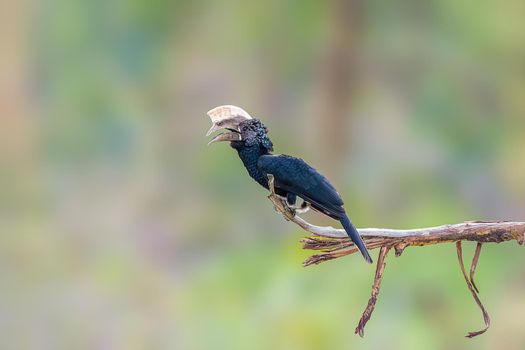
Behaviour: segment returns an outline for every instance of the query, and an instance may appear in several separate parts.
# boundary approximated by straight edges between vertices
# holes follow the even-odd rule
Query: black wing
[[[319,210],[332,217],[338,219],[345,214],[343,207],[343,202],[339,194],[326,178],[306,163],[301,159],[284,155],[266,155],[259,158],[258,165],[259,169],[266,173],[274,176],[275,180],[275,187],[294,194],[300,197],[311,204],[315,209]]]

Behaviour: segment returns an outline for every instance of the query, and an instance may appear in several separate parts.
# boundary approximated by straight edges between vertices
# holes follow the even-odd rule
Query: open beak
[[[217,131],[225,129],[229,131],[216,135],[208,144],[209,145],[217,142],[226,141],[240,141],[242,140],[239,126],[241,122],[248,119],[252,119],[252,117],[245,111],[242,108],[230,105],[223,105],[210,110],[207,114],[212,121],[212,126],[207,132],[206,137]]]
[[[218,135],[208,142],[208,145],[210,145],[217,142],[228,141],[240,141],[242,140],[240,132],[236,130],[231,130],[231,131],[218,134]]]

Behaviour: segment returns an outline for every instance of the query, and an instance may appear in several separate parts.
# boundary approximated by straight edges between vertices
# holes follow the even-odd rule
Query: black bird
[[[268,189],[268,174],[273,175],[274,181],[275,193],[287,199],[287,203],[291,206],[295,205],[297,196],[302,198],[308,205],[330,217],[340,221],[346,232],[350,238],[358,248],[367,262],[372,263],[372,260],[358,232],[348,217],[343,207],[343,202],[339,194],[327,179],[316,170],[301,159],[285,155],[273,155],[273,145],[267,134],[267,129],[261,121],[252,117],[244,110],[236,106],[226,105],[214,108],[208,112],[213,124],[207,135],[219,130],[226,129],[227,131],[218,135],[211,140],[209,144],[221,141],[229,141],[232,148],[236,149],[250,176],[262,186]]]

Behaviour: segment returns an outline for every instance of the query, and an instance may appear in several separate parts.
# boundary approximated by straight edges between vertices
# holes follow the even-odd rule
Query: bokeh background
[[[297,242],[305,234],[275,213],[263,190],[249,178],[233,150],[224,144],[207,148],[208,110],[220,104],[238,104],[267,124],[277,152],[300,156],[329,176],[344,197],[351,217],[358,227],[411,228],[472,220],[525,220],[525,2],[517,0],[461,1],[219,1],[113,0],[109,1],[25,0],[0,3],[0,348],[5,349],[459,349],[525,349],[525,260],[523,248],[511,243],[484,246],[476,276],[482,297],[494,323],[485,335],[468,341],[463,335],[482,326],[481,316],[464,283],[453,244],[407,249],[401,258],[390,256],[376,310],[362,340],[353,331],[368,298],[374,270],[356,255],[304,269],[300,264],[308,255]],[[319,224],[335,224],[313,213],[306,218]],[[468,243],[467,260],[474,248]]]

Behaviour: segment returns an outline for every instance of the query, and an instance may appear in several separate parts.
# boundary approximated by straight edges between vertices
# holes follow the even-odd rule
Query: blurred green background
[[[525,3],[521,1],[267,1],[263,2],[223,1],[110,0],[106,1],[20,0],[0,4],[0,116],[0,344],[2,349],[459,349],[525,349],[525,261],[523,248],[515,244],[485,245],[478,268],[477,283],[494,325],[485,335],[468,341],[463,335],[482,326],[482,317],[464,283],[453,244],[409,249],[398,259],[390,255],[378,304],[362,340],[353,331],[367,301],[374,271],[358,254],[306,269],[300,264],[308,255],[297,242],[305,234],[275,213],[263,190],[249,178],[234,152],[226,144],[207,148],[208,110],[220,104],[238,104],[266,122],[277,152],[300,156],[324,172],[341,192],[353,222],[359,227],[411,228],[472,220],[525,220]],[[335,224],[313,213],[306,218],[318,224]],[[467,243],[466,259],[470,259],[473,245]]]

